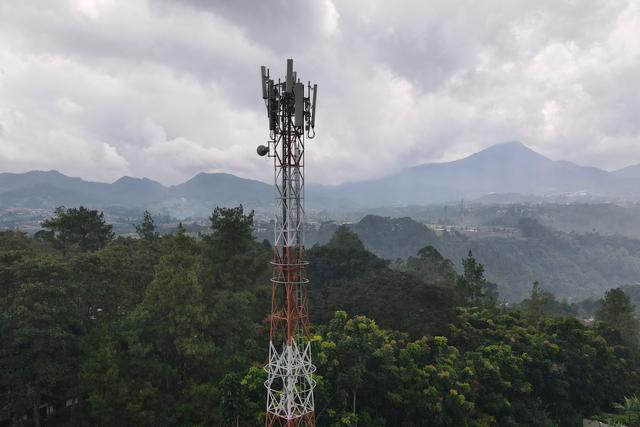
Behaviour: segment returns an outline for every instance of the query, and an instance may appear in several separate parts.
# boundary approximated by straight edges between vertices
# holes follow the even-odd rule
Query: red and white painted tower
[[[303,84],[293,69],[293,59],[287,59],[287,75],[284,81],[271,79],[267,68],[261,68],[263,98],[266,104],[269,120],[270,138],[267,144],[258,147],[258,154],[274,158],[275,198],[276,204],[272,288],[272,304],[270,322],[269,358],[265,367],[268,377],[265,383],[267,393],[266,426],[315,426],[314,403],[315,380],[311,377],[316,369],[312,362],[309,332],[307,261],[305,257],[304,242],[304,172],[305,137],[310,140],[314,134],[317,85]]]

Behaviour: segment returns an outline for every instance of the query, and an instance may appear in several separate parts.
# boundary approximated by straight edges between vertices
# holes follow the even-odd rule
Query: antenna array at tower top
[[[269,119],[269,127],[270,131],[278,133],[282,130],[283,123],[279,120],[279,111],[281,106],[285,107],[286,112],[294,118],[293,124],[296,132],[301,133],[304,131],[308,131],[308,137],[313,137],[312,133],[315,126],[315,119],[317,88],[317,83],[312,86],[310,82],[307,82],[306,89],[304,83],[298,78],[297,72],[293,70],[293,60],[288,58],[286,76],[284,81],[271,79],[270,70],[264,66],[261,67],[262,98],[265,100]]]

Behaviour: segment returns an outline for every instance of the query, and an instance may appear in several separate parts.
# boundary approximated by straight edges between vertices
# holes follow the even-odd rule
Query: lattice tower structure
[[[268,113],[270,136],[267,146],[258,146],[258,154],[273,157],[275,197],[275,235],[273,259],[271,263],[273,267],[270,324],[269,354],[265,369],[267,373],[265,384],[267,395],[266,426],[307,427],[315,426],[314,401],[314,388],[316,384],[312,374],[317,370],[312,360],[309,325],[307,263],[304,246],[304,199],[305,139],[311,139],[315,134],[315,104],[317,85],[302,84],[293,70],[293,60],[289,59],[287,63],[287,75],[284,81],[270,79],[268,68],[262,67],[262,91]]]

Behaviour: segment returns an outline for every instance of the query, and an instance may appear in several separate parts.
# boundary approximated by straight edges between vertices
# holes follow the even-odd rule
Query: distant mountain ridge
[[[145,209],[152,209],[169,213],[178,213],[180,217],[208,215],[215,206],[234,206],[242,202],[250,207],[273,203],[273,192],[271,186],[259,181],[241,178],[226,173],[200,173],[185,183],[168,187],[148,178],[134,178],[125,176],[110,184],[88,181],[64,175],[57,171],[32,171],[24,173],[0,173],[0,206],[7,207],[36,208],[53,208],[61,205],[72,206],[83,205],[95,207],[122,207],[140,210]]]
[[[614,175],[622,177],[640,179],[640,164],[638,164],[634,165],[628,166],[618,170],[612,172]]]
[[[552,195],[576,193],[582,193],[594,196],[640,198],[640,180],[617,175],[594,167],[582,166],[566,161],[553,161],[518,142],[509,142],[495,145],[465,158],[449,162],[425,164],[405,169],[395,174],[377,180],[343,184],[332,189],[335,195],[348,196],[353,201],[364,206],[425,204],[466,199],[474,199],[494,193],[502,194],[507,193],[527,195]]]
[[[531,197],[569,195],[640,200],[640,165],[609,172],[594,167],[582,166],[566,161],[554,161],[517,142],[510,142],[495,145],[462,159],[441,163],[430,163],[404,169],[394,174],[375,180],[347,183],[337,186],[309,185],[307,204],[311,209],[341,211],[389,206],[423,205],[437,203],[485,198],[503,194],[512,199]],[[166,213],[179,218],[207,216],[215,206],[230,206],[242,203],[248,208],[265,210],[273,208],[273,187],[269,184],[224,173],[201,173],[184,183],[168,187],[148,178],[123,177],[112,183],[92,182],[64,175],[56,171],[33,171],[25,173],[0,173],[0,207],[50,208],[62,205],[73,206],[82,204],[95,207],[122,207],[140,210],[145,209]]]

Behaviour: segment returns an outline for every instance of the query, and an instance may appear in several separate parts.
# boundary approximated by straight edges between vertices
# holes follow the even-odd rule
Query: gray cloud
[[[74,0],[44,3],[27,0],[0,4],[0,170],[54,169],[91,179],[112,180],[122,175],[147,176],[168,183],[180,182],[201,171],[224,171],[268,181],[271,168],[254,154],[254,147],[267,138],[265,110],[259,97],[258,66],[265,63],[277,74],[284,72],[284,58],[292,56],[302,77],[319,83],[318,136],[309,147],[309,181],[331,183],[376,177],[422,162],[454,159],[498,142],[518,139],[547,155],[606,168],[620,167],[640,160],[640,5],[634,1],[431,1],[329,0],[303,1],[156,1]]]

